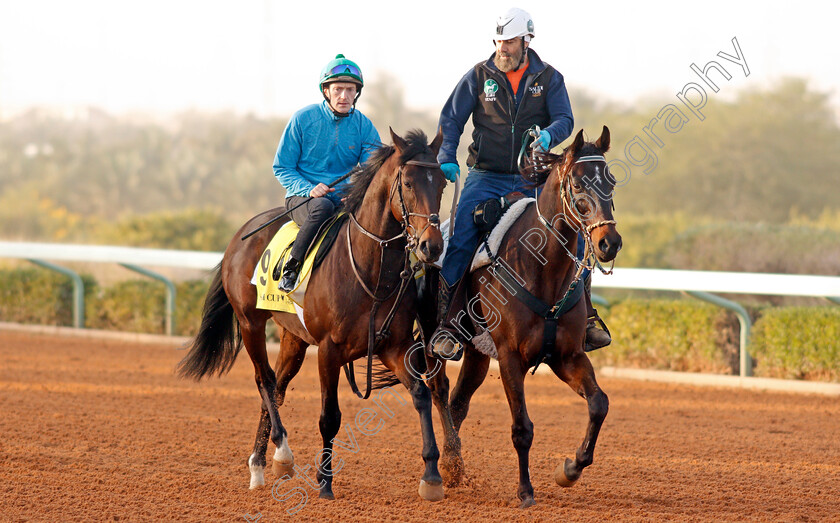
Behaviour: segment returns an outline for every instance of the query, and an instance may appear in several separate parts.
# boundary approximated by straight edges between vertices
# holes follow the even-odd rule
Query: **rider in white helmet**
[[[469,174],[457,208],[454,230],[441,270],[438,298],[438,329],[431,339],[431,352],[442,357],[453,354],[453,344],[463,346],[464,339],[454,324],[463,306],[466,289],[458,288],[480,236],[471,214],[479,203],[517,191],[533,197],[535,192],[530,183],[519,175],[516,158],[523,135],[534,124],[542,129],[536,145],[546,151],[564,141],[573,131],[573,117],[563,76],[538,56],[529,46],[535,36],[534,23],[528,12],[514,7],[497,18],[493,35],[495,51],[488,59],[477,64],[465,74],[456,86],[441,112],[440,123],[444,138],[438,159],[447,178],[454,182],[460,172],[456,152],[467,120],[472,116],[474,127],[467,163]],[[610,342],[606,332],[590,325],[587,329],[587,342],[590,348],[602,347]],[[586,292],[590,317],[595,315]]]

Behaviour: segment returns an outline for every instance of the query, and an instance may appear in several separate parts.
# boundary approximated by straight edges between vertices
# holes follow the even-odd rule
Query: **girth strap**
[[[562,298],[551,307],[524,288],[491,251],[485,236],[484,241],[488,254],[493,262],[494,273],[501,282],[514,290],[515,297],[536,314],[545,319],[543,342],[539,353],[533,363],[534,367],[532,373],[533,375],[541,363],[550,358],[554,351],[558,318],[569,311],[582,297],[584,290],[584,286],[579,279],[574,280]]]

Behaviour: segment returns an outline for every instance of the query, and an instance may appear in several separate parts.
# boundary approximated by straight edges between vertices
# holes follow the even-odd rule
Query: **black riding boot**
[[[448,360],[457,361],[461,358],[465,344],[464,334],[457,329],[453,323],[455,314],[463,308],[463,299],[459,299],[465,294],[464,289],[460,289],[458,280],[451,287],[447,284],[444,278],[440,276],[439,283],[437,306],[437,317],[438,325],[429,342],[429,355]]]
[[[586,352],[598,349],[606,346],[611,343],[611,337],[608,329],[603,321],[597,314],[597,310],[593,308],[591,301],[591,274],[589,274],[584,281],[585,299],[587,311],[587,321],[585,347],[584,348]],[[599,323],[602,328],[597,327]]]
[[[278,285],[278,290],[288,293],[293,290],[297,281],[301,266],[301,262],[291,256],[287,261],[284,266],[281,280]]]

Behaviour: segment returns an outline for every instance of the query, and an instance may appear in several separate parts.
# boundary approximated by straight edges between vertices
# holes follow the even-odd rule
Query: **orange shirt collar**
[[[507,72],[506,75],[510,83],[513,90],[514,96],[518,90],[519,84],[524,74],[528,67],[529,63],[526,58],[526,60],[519,69]]]

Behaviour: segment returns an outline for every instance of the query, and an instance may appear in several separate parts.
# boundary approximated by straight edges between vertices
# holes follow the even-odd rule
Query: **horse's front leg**
[[[444,491],[440,474],[438,468],[438,461],[440,456],[434,433],[431,414],[432,398],[431,392],[424,382],[406,368],[403,350],[398,354],[393,353],[397,351],[390,351],[380,355],[380,359],[390,370],[394,372],[400,381],[410,392],[414,406],[420,417],[422,440],[423,440],[422,455],[425,465],[425,470],[420,482],[419,494],[425,501],[438,501],[444,499]]]
[[[555,471],[555,480],[560,486],[571,487],[579,478],[583,469],[593,462],[594,449],[600,429],[608,411],[609,404],[607,395],[601,390],[596,381],[594,371],[588,358],[584,353],[578,352],[567,360],[550,364],[551,368],[558,377],[569,385],[572,389],[586,400],[588,404],[589,418],[585,439],[577,450],[575,460],[566,458],[565,463],[558,466]]]
[[[518,352],[511,352],[508,348],[497,343],[499,356],[500,372],[512,417],[512,440],[518,456],[519,470],[519,479],[518,496],[521,501],[520,508],[526,508],[534,505],[534,491],[530,480],[529,463],[529,453],[533,438],[533,424],[528,415],[525,402],[524,387],[524,377],[527,369]]]
[[[427,357],[427,375],[431,376],[427,380],[431,392],[433,404],[438,411],[444,433],[443,453],[440,462],[440,468],[444,475],[446,487],[454,487],[461,483],[464,473],[464,464],[461,454],[461,441],[454,424],[449,401],[449,381],[446,375],[446,366],[445,361]]]

